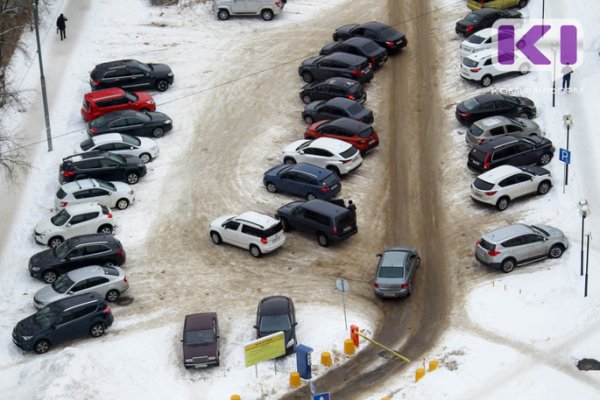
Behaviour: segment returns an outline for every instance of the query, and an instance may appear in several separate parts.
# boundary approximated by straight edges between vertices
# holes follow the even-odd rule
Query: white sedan
[[[55,202],[56,209],[60,209],[70,205],[95,202],[110,208],[116,208],[120,210],[126,209],[129,205],[134,203],[135,199],[135,195],[133,189],[127,184],[123,182],[110,182],[97,179],[82,179],[71,182],[62,185],[56,193]]]
[[[150,162],[159,155],[159,147],[154,139],[142,137],[137,137],[125,134],[115,133],[108,133],[92,137],[82,142],[74,148],[74,154],[78,154],[95,150],[108,151],[118,154],[125,155],[131,155],[140,158],[145,163]]]
[[[360,152],[349,143],[337,139],[329,138],[320,138],[313,140],[298,140],[284,147],[282,154],[283,162],[287,164],[306,163],[314,165],[334,171],[338,175],[346,174],[359,167],[362,163],[362,158]]]

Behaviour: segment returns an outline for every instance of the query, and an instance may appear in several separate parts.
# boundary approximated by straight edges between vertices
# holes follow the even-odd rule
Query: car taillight
[[[61,201],[60,206],[62,207],[66,207],[68,204],[69,203],[65,201]]]
[[[342,163],[345,164],[346,164],[352,161],[351,159],[346,159],[348,160],[342,160]]]
[[[379,288],[379,284],[377,283],[375,283],[373,284],[374,288]]]
[[[464,113],[460,112],[458,113],[463,117],[469,117],[473,114],[468,113]]]
[[[353,100],[355,100],[355,97],[351,95],[348,95],[347,98]]]
[[[90,132],[95,134],[96,132],[97,134],[97,130],[94,128],[90,128]]]
[[[496,256],[500,254],[500,252],[496,250],[490,250],[489,252],[488,250],[488,255],[492,256],[492,257]]]
[[[482,69],[480,68],[471,68],[470,70],[471,72],[475,72],[475,73],[480,71]]]
[[[332,189],[328,187],[324,187],[319,190],[322,192],[328,192]]]
[[[486,195],[491,196],[495,195],[497,192],[498,191],[488,191],[490,192],[485,192]]]
[[[123,280],[123,282],[127,283],[128,281],[127,277],[125,276]]]
[[[356,71],[352,71],[352,75],[359,76],[360,76],[364,73],[363,72],[362,70],[354,70]]]
[[[407,289],[408,285],[405,283],[404,282],[401,286],[402,289]]]
[[[266,244],[268,243],[268,239],[266,238],[261,238],[261,242],[262,244]]]
[[[279,7],[280,9],[281,7],[281,2],[275,2],[275,6]]]
[[[107,218],[112,218],[113,217],[112,213],[108,213],[107,216]]]
[[[332,231],[334,234],[337,234],[337,229],[338,228],[334,227],[333,226]]]
[[[75,174],[74,171],[63,171],[63,176],[67,177],[72,176]]]
[[[490,153],[491,152],[488,152],[485,157],[483,162],[483,166],[486,170],[490,169],[490,163],[489,165],[488,160]]]
[[[98,86],[100,82],[95,80],[90,81],[94,84],[93,85],[97,86],[97,84]]]
[[[477,240],[475,244],[476,244],[476,246],[480,245],[481,241],[479,240]]]
[[[111,311],[110,307],[106,307],[103,311],[102,309],[102,314],[109,314]]]
[[[396,44],[393,42],[386,42],[386,44],[388,47],[392,47]]]
[[[119,255],[123,255],[123,250],[121,249],[119,249],[116,254]]]
[[[474,30],[474,26],[472,24],[470,27],[469,25],[466,29],[466,32],[470,32]]]
[[[374,57],[370,57],[369,59],[373,65],[376,64],[376,58]]]
[[[483,138],[478,138],[477,141],[478,144],[480,144],[484,142],[486,140]]]

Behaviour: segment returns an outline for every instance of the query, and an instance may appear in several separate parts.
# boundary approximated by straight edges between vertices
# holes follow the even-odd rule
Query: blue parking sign
[[[570,164],[570,151],[562,148],[560,148],[559,151],[559,160],[567,164]]]
[[[313,400],[331,400],[330,393],[328,392],[324,392],[326,393],[314,394],[313,395]]]

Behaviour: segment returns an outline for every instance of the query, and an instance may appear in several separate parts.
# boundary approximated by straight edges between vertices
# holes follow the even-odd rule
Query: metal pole
[[[581,266],[580,271],[580,276],[583,276],[584,272],[584,226],[585,218],[586,218],[585,214],[582,214],[582,218],[581,237],[581,255],[580,262]]]
[[[542,0],[542,25],[543,25],[545,14],[545,0]]]
[[[48,149],[49,152],[53,150],[52,144],[52,140],[50,122],[48,107],[46,88],[45,81],[42,59],[39,31],[38,8],[38,4],[39,0],[34,0],[34,19],[38,52],[39,63],[40,71],[40,76],[42,92],[46,131],[47,135]]]
[[[552,94],[552,105],[553,109],[555,107],[556,83],[556,51],[554,48],[553,53],[553,65]]]
[[[343,293],[343,304],[344,312],[345,326],[346,332],[348,329],[347,322],[346,309],[346,305],[345,298],[346,296],[344,291]]]
[[[565,186],[568,185],[568,171],[569,163],[565,163]],[[567,135],[566,150],[569,151],[569,145],[570,129],[570,125],[567,125]]]
[[[588,276],[589,256],[589,252],[590,238],[591,234],[588,233],[586,236],[587,236],[586,262],[585,273],[585,282],[584,297],[587,297],[588,291]]]

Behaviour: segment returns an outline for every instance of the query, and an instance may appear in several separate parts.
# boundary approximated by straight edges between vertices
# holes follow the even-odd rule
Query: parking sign
[[[326,393],[314,394],[313,396],[313,400],[331,400],[330,393],[328,392],[324,392]]]
[[[560,148],[559,153],[559,159],[566,164],[570,164],[570,151],[562,148]]]

